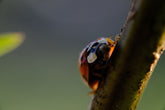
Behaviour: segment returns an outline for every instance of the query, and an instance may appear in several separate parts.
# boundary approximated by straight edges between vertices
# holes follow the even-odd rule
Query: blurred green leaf
[[[13,50],[19,46],[24,40],[24,34],[20,32],[15,32],[17,33],[12,33],[0,34],[0,56],[1,56]]]

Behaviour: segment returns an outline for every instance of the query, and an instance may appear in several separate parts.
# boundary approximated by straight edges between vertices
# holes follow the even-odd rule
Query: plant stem
[[[129,14],[123,29],[121,33],[121,38],[114,52],[110,62],[109,71],[107,72],[107,76],[104,81],[101,82],[99,87],[92,99],[88,110],[135,110],[142,94],[158,61],[165,47],[165,0],[134,0],[130,12],[132,13]]]

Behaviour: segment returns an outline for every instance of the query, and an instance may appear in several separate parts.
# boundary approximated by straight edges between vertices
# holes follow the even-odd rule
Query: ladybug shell
[[[81,75],[82,78],[85,83],[94,91],[96,91],[99,85],[100,80],[104,77],[104,75],[105,71],[104,71],[107,67],[107,62],[109,61],[110,57],[111,56],[115,46],[114,43],[115,45],[114,41],[108,38],[100,38],[88,44],[83,50],[80,55],[79,60],[79,68]]]

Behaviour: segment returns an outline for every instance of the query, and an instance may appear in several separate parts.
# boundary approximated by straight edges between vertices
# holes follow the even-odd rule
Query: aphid
[[[100,80],[104,78],[105,76],[104,74],[108,65],[107,64],[113,52],[116,45],[118,38],[118,34],[115,38],[115,41],[114,41],[109,38],[104,38],[102,37],[88,44],[83,50],[80,55],[79,60],[79,68],[81,76],[84,81],[93,91],[93,94],[96,91],[99,85]]]

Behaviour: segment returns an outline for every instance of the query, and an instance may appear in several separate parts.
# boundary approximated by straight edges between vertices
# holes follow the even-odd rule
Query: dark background
[[[0,106],[1,110],[74,110],[86,110],[88,106],[91,96],[87,96],[87,92],[92,91],[85,85],[83,83],[80,77],[77,65],[79,53],[89,42],[103,36],[107,37],[119,33],[126,18],[130,6],[131,0],[124,1],[122,0],[2,0],[0,3],[0,32],[12,32],[23,31],[26,35],[26,40],[20,47],[11,53],[1,57],[0,62]],[[165,91],[164,80],[165,76],[164,71],[165,59],[165,55],[163,54],[156,68],[144,93],[141,101],[138,110],[165,110]]]

